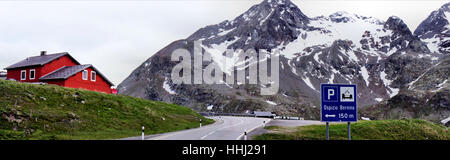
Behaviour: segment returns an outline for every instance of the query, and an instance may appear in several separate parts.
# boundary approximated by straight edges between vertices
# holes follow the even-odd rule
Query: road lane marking
[[[202,140],[208,136],[215,133],[217,131],[212,131],[214,132],[211,132],[200,138]]]
[[[249,133],[255,129],[261,126],[258,125],[253,128],[247,131],[247,135]],[[236,140],[240,140],[244,135],[244,133],[243,133],[237,137]],[[267,122],[267,124],[272,120],[270,119],[268,119]]]
[[[195,128],[191,130],[180,131],[169,134],[151,138],[147,139],[150,140],[159,140],[164,139],[186,133],[190,133],[192,131],[197,131],[207,129],[214,127],[218,127],[224,125],[226,125],[225,120],[229,120],[232,122],[236,119],[229,118],[225,119],[221,118],[223,119],[218,119],[217,123],[212,124],[214,125],[210,125],[200,128]],[[217,131],[229,128],[235,127],[241,125],[246,122],[246,118],[238,117],[232,117],[235,118],[240,121],[239,122],[230,126],[224,126],[214,130],[205,135],[199,138],[202,140],[211,135],[217,133]],[[256,125],[255,127],[248,131],[248,133],[261,126],[262,125]],[[245,134],[241,134],[237,139],[238,140]],[[266,123],[269,123],[271,120],[272,119],[268,119]]]
[[[161,140],[161,139],[170,137],[178,135],[182,133],[185,133],[186,132],[198,130],[211,128],[212,127],[216,125],[220,125],[224,124],[224,122],[221,118],[220,121],[217,122],[211,125],[207,125],[207,126],[201,128],[199,127],[200,128],[195,128],[188,130],[177,131],[173,133],[169,133],[166,135],[164,135],[160,136],[147,139],[148,140]]]
[[[211,135],[217,131],[220,130],[233,127],[236,126],[237,126],[245,122],[245,121],[239,118],[240,119],[237,119],[241,121],[237,124],[232,125],[230,126],[226,126],[215,130],[200,138],[203,139],[207,137],[207,136]]]

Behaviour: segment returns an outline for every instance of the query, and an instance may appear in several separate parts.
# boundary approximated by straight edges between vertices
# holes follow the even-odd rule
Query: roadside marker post
[[[247,140],[247,130],[245,128],[244,135],[244,140]]]
[[[347,122],[348,128],[348,140],[351,140],[351,122],[357,122],[357,86],[354,84],[321,84],[321,111],[320,109],[321,115],[321,122],[326,122],[326,139],[329,140],[329,122]]]
[[[202,126],[202,119],[200,119],[200,129]]]
[[[142,135],[141,140],[144,140],[144,134],[145,136],[144,131],[145,127],[143,125],[142,128]]]
[[[265,121],[263,121],[263,129],[265,126]]]

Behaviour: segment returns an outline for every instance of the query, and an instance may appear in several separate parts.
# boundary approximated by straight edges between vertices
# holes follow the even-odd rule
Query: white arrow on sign
[[[326,114],[325,116],[326,118],[331,117],[335,117],[337,115],[330,115]]]

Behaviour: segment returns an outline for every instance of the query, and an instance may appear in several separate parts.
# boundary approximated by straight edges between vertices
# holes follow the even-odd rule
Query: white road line
[[[173,136],[178,135],[182,133],[198,129],[209,128],[214,126],[215,123],[217,125],[225,124],[223,122],[225,121],[221,120],[219,121],[223,123],[219,124],[218,123],[220,122],[216,121],[214,124],[205,126],[201,128],[193,128],[192,130],[178,131],[177,133],[177,131],[171,134],[164,135],[160,136],[147,139],[148,140],[160,140],[164,138],[167,138]]]
[[[229,128],[240,125],[245,122],[243,121],[245,120],[239,119],[241,121],[237,124],[233,125],[220,128],[213,131],[202,137],[200,138],[203,139],[207,137],[207,136],[211,135],[217,131],[220,130],[224,129]]]
[[[247,134],[254,130],[255,129],[261,126],[258,125],[257,126],[247,131]],[[244,133],[241,134],[241,135],[236,138],[236,140],[240,140],[244,135]],[[272,120],[270,119],[269,119],[266,124],[270,122]]]
[[[224,119],[217,119],[216,123],[200,128],[196,128],[189,130],[182,131],[178,131],[173,133],[160,136],[147,139],[150,140],[158,140],[165,139],[169,137],[175,136],[188,133],[192,131],[200,131],[209,128],[215,127],[219,127],[221,128],[216,129],[201,137],[199,138],[202,140],[203,140],[209,136],[214,134],[218,132],[217,131],[229,128],[235,127],[241,125],[245,123],[245,119],[241,118],[237,118],[238,121],[239,119],[239,122],[235,124],[228,126],[227,127]],[[257,125],[257,126],[247,131],[248,133],[252,131],[261,126],[262,125]],[[240,140],[244,134],[242,134],[238,136],[236,140]],[[272,119],[268,119],[266,123],[266,124],[270,122],[271,120]],[[231,125],[233,122],[233,120],[235,119],[227,119],[230,120],[232,122]],[[220,127],[222,125],[226,125],[222,127]]]
[[[217,131],[212,131],[214,132],[211,132],[200,138],[201,139],[203,140],[204,139],[208,136],[215,133]]]

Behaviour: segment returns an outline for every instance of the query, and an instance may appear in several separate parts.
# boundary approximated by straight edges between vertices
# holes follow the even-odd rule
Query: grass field
[[[29,84],[0,80],[0,139],[113,139],[141,135],[141,126],[146,126],[146,134],[153,134],[199,127],[199,118],[206,124],[213,123],[213,120],[205,118],[200,115],[189,108],[177,105],[120,95],[112,95],[83,90],[67,88],[51,85],[43,85]]]
[[[411,119],[409,120],[388,120],[362,121],[351,124],[351,134],[353,140],[450,140],[450,134],[447,128],[424,120]],[[256,136],[253,138],[256,140],[325,140],[326,136],[326,129],[325,125],[310,125],[312,126],[290,127],[286,127],[270,126],[265,128],[270,132],[265,134]],[[335,124],[331,123],[329,128],[330,140],[347,140],[347,123]]]

